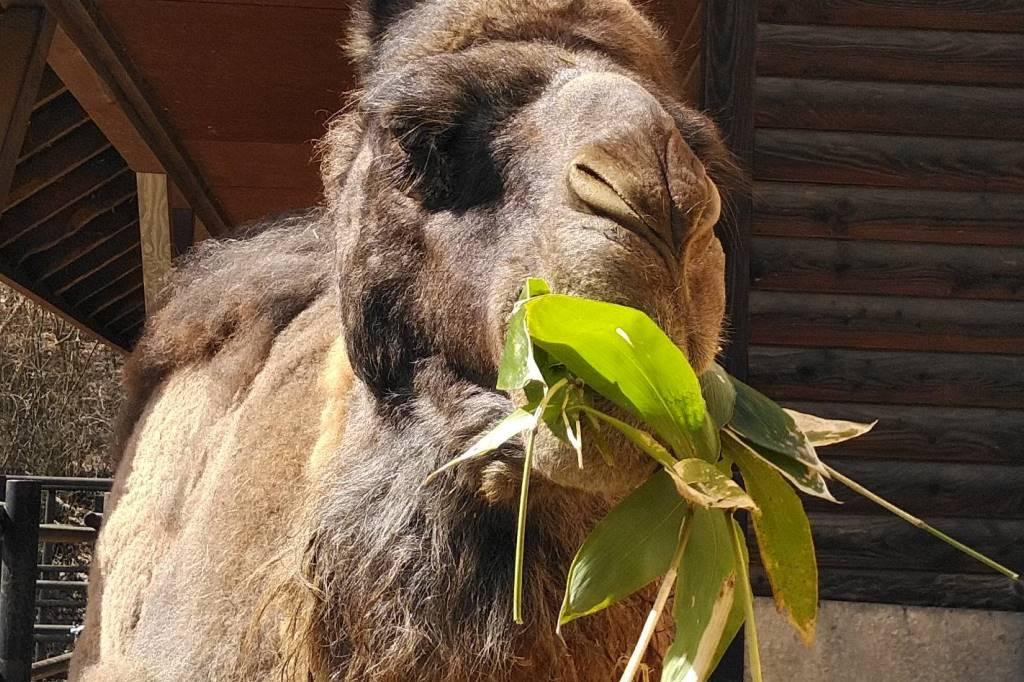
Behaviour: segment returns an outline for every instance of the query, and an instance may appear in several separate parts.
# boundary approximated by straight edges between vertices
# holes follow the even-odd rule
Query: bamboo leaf
[[[795,460],[811,470],[820,474],[825,474],[824,466],[820,461],[812,445],[797,426],[792,417],[773,401],[741,381],[730,376],[736,392],[736,402],[734,414],[728,426],[748,442],[756,445],[759,452],[771,451]]]
[[[443,472],[451,468],[476,459],[492,452],[519,434],[534,429],[537,423],[537,418],[535,414],[521,409],[517,409],[497,423],[492,429],[481,436],[463,453],[449,461],[428,476],[422,485],[427,485]]]
[[[729,423],[734,414],[736,402],[736,390],[730,377],[720,365],[713,363],[711,367],[699,377],[702,394],[707,405],[707,409],[715,422],[720,428]]]
[[[505,344],[497,378],[497,389],[507,391],[525,388],[535,382],[546,385],[545,379],[535,357],[535,351],[526,322],[525,302],[534,297],[550,293],[548,286],[543,280],[531,278],[526,281],[519,299],[515,306],[507,328]]]
[[[850,440],[865,434],[874,427],[877,421],[867,424],[841,420],[827,419],[789,409],[784,408],[785,412],[793,419],[796,425],[804,434],[814,447],[822,447]]]
[[[741,602],[744,610],[746,631],[745,639],[747,654],[747,660],[751,682],[762,682],[762,673],[757,629],[754,608],[754,599],[751,587],[749,572],[749,561],[743,530],[733,517],[731,524],[734,556],[741,556],[745,559],[738,565],[738,577],[737,600]]]
[[[712,460],[717,459],[719,451],[717,428],[708,416],[697,378],[682,352],[649,317],[640,311],[623,306],[556,294],[533,298],[523,303],[526,314],[526,325],[534,343],[600,395],[645,421],[670,447],[677,455]]]
[[[559,619],[561,625],[577,618],[595,613],[627,597],[658,578],[667,570],[674,552],[687,505],[678,495],[667,472],[659,471],[618,505],[595,526],[575,557],[569,571],[564,599]]]
[[[755,503],[739,485],[715,466],[703,460],[692,458],[682,460],[674,464],[670,471],[679,494],[690,503],[701,508],[736,509],[755,509]]]
[[[743,531],[738,522],[733,517],[730,521],[735,535],[738,534],[738,541],[734,536],[733,547],[733,555],[737,570],[737,585],[734,601],[718,648],[713,659],[711,670],[715,670],[732,642],[747,619],[747,607],[745,601],[752,598],[748,572],[749,558]]]
[[[800,499],[776,470],[759,458],[755,452],[736,439],[727,438],[722,442],[727,453],[739,467],[748,492],[758,506],[758,510],[751,516],[760,552],[761,562],[769,579],[778,610],[786,615],[806,643],[810,645],[814,638],[818,601],[818,573],[810,525]]]
[[[823,476],[819,473],[793,458],[768,449],[764,449],[749,442],[734,432],[730,427],[722,431],[723,437],[723,446],[726,439],[732,439],[737,440],[753,451],[757,456],[780,472],[801,491],[807,494],[838,503],[829,490]]]
[[[709,676],[729,619],[735,594],[737,573],[727,515],[722,510],[694,508],[692,514],[692,532],[683,556],[677,580],[673,606],[673,615],[676,626],[675,638],[664,659],[661,682],[701,682]]]

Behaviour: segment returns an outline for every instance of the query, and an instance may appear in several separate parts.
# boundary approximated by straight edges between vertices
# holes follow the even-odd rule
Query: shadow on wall
[[[755,609],[765,679],[792,682],[864,682],[919,682],[923,680],[943,680],[947,682],[1019,682],[1024,676],[1024,613],[917,607],[862,603],[823,601],[820,606],[816,643],[810,651],[803,646],[793,629],[776,611],[770,599],[760,598]]]

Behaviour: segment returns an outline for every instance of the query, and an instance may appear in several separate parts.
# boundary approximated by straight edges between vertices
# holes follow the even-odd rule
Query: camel
[[[115,446],[122,457],[92,570],[85,628],[76,648],[70,679],[79,682],[261,681],[316,682],[589,682],[613,678],[631,651],[652,597],[647,592],[555,632],[567,567],[594,522],[653,470],[647,460],[625,442],[613,441],[614,468],[587,446],[581,471],[575,453],[551,437],[537,440],[525,563],[525,625],[511,621],[514,530],[523,451],[516,439],[485,460],[446,472],[428,487],[423,480],[523,400],[494,389],[507,319],[527,276],[544,277],[556,291],[636,306],[658,321],[698,370],[709,366],[719,347],[724,311],[724,253],[713,229],[736,172],[714,123],[680,100],[671,55],[658,29],[626,0],[381,0],[358,7],[347,46],[361,85],[322,142],[325,205],[246,228],[232,239],[204,242],[177,267],[125,370],[126,401]],[[662,632],[646,661],[656,671],[666,636]]]

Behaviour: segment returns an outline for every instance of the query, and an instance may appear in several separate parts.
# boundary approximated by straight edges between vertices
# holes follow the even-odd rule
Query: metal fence
[[[85,605],[86,581],[79,578],[88,573],[88,566],[81,563],[66,564],[54,563],[56,545],[92,544],[101,524],[105,497],[111,487],[111,479],[58,478],[54,477],[9,476],[0,478],[0,489],[4,494],[0,524],[2,534],[0,578],[0,682],[24,682],[59,678],[67,673],[70,654],[49,655],[54,643],[65,649],[74,641],[77,623],[47,621],[79,617]],[[58,491],[92,497],[92,511],[85,513],[81,524],[57,523]]]

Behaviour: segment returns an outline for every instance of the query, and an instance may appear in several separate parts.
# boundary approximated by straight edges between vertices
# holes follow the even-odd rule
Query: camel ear
[[[364,73],[368,70],[380,38],[401,15],[419,4],[419,0],[366,0],[357,5],[353,11],[346,49],[349,56]]]

